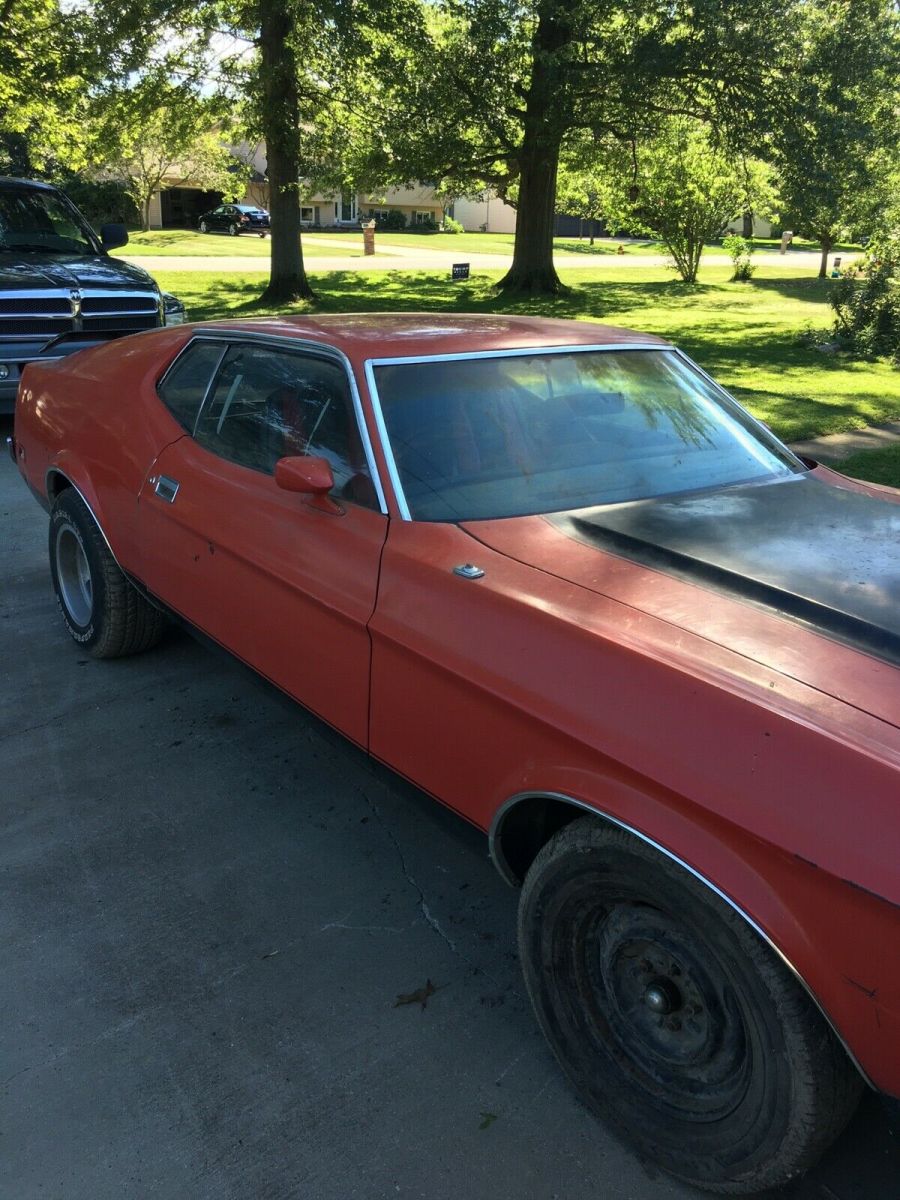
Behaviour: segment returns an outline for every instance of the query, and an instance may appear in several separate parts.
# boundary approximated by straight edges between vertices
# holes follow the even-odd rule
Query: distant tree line
[[[266,141],[272,222],[272,266],[267,295],[273,302],[311,296],[302,258],[300,211],[304,187],[353,188],[371,193],[416,179],[432,179],[445,199],[491,189],[518,208],[512,267],[498,286],[506,293],[559,291],[552,251],[555,212],[561,210],[664,239],[684,280],[694,280],[703,243],[736,214],[788,212],[800,231],[821,242],[823,275],[830,250],[847,229],[874,234],[887,225],[898,178],[898,94],[900,34],[894,0],[389,0],[141,0],[72,5],[56,0],[0,0],[0,169],[32,174],[121,178],[146,223],[150,197],[163,181],[181,177],[198,185],[237,193],[246,178],[223,148],[241,139]]]

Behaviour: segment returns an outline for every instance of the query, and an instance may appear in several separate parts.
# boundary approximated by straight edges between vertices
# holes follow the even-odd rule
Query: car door
[[[138,525],[144,583],[167,605],[361,745],[367,745],[370,642],[366,626],[374,608],[380,560],[388,526],[360,432],[358,412],[344,364],[328,356],[254,341],[227,345],[192,432],[165,448],[151,469],[140,495]],[[273,476],[279,458],[305,455],[327,458],[336,483],[330,496],[305,495],[281,489]]]

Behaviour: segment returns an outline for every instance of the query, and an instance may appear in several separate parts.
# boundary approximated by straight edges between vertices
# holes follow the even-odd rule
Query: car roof
[[[667,345],[664,339],[627,329],[592,322],[497,314],[400,313],[346,313],[250,320],[218,321],[208,324],[206,328],[302,339],[334,346],[354,358],[409,357],[450,354],[474,354],[493,351],[565,346]]]
[[[7,185],[12,185],[50,191],[58,191],[59,189],[54,185],[41,181],[27,179],[16,177],[0,176],[0,186]]]

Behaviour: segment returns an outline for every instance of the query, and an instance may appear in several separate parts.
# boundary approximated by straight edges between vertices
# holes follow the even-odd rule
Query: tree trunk
[[[818,278],[826,278],[827,274],[827,261],[833,245],[833,239],[828,235],[821,236],[821,243],[822,253]]]
[[[150,228],[150,207],[152,199],[152,193],[145,195],[141,206],[142,226],[142,231],[147,232]]]
[[[742,219],[743,225],[743,237],[749,240],[753,238],[753,212],[748,210],[744,212]]]
[[[522,146],[519,158],[519,195],[512,267],[497,286],[506,294],[523,292],[555,294],[565,291],[553,265],[553,235],[558,165],[562,134],[561,115],[566,112],[565,65],[559,52],[571,42],[573,34],[570,21],[555,0],[542,0],[538,7],[538,20],[532,39],[532,68],[525,114]]]
[[[280,303],[315,297],[304,270],[301,241],[301,216],[299,198],[300,152],[300,120],[295,52],[290,39],[295,27],[288,0],[259,0],[262,101],[262,133],[266,142],[271,226],[271,263],[269,283],[261,298],[268,303]]]

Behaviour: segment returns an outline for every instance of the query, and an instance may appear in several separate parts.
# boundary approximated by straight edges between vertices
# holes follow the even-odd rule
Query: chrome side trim
[[[522,792],[509,797],[495,813],[489,831],[489,846],[491,859],[505,881],[515,887],[520,885],[504,857],[498,843],[505,816],[519,803],[529,799],[546,799],[557,800],[608,822],[635,837],[680,867],[722,900],[755,932],[776,955],[806,992],[840,1043],[863,1080],[872,1090],[877,1090],[812,989],[791,961],[772,939],[740,905],[687,862],[647,835],[623,821],[599,809],[565,794],[553,792]]]
[[[667,343],[647,343],[635,342],[610,345],[568,345],[547,347],[537,346],[524,347],[507,350],[464,352],[418,356],[404,356],[366,360],[364,368],[376,424],[401,518],[406,521],[411,521],[411,513],[404,493],[395,459],[388,435],[375,380],[375,368],[382,366],[518,357],[536,355],[643,350],[672,351],[673,347]]]
[[[207,328],[191,337],[168,366],[156,384],[157,394],[185,352],[199,341],[223,342],[222,353],[210,377],[191,435],[195,433],[200,416],[209,399],[214,382],[221,368],[224,357],[231,346],[247,342],[271,346],[276,349],[307,353],[334,360],[342,366],[348,379],[355,417],[367,464],[375,488],[381,514],[388,515],[386,499],[364,413],[357,383],[350,360],[344,353],[335,347],[298,337],[224,329]]]
[[[76,492],[89,512],[117,566],[126,574],[118,560],[102,527],[91,505],[81,490],[65,472],[58,467],[49,467],[45,476],[45,487],[48,497],[50,493],[49,480],[52,475],[60,475]]]

